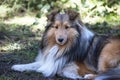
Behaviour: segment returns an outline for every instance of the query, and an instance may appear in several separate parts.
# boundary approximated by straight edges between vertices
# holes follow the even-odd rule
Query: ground
[[[6,22],[1,22],[0,25],[0,80],[69,80],[71,79],[62,78],[57,76],[53,78],[46,78],[42,76],[42,74],[34,72],[19,72],[11,70],[11,66],[14,64],[24,63],[28,63],[33,62],[35,57],[37,54],[39,48],[41,37],[43,33],[44,29],[43,30],[39,29],[36,29],[37,22],[29,25],[22,24],[22,25],[11,23],[13,24],[4,23]],[[101,22],[103,23],[98,23],[91,25],[92,24],[87,24],[85,25],[93,31],[104,34],[111,35],[116,35],[120,34],[120,26],[118,25],[114,26],[114,28],[113,28],[106,22]],[[35,27],[36,30],[34,32],[33,29]]]

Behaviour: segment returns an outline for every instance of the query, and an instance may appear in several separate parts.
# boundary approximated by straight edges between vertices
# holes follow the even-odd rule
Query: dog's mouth
[[[66,44],[64,43],[56,42],[58,43],[57,44],[62,45]]]

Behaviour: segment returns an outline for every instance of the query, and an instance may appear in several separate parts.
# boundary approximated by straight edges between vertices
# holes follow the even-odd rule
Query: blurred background
[[[52,10],[57,8],[62,10],[67,9],[72,9],[77,11],[80,13],[82,21],[84,22],[87,27],[93,31],[97,32],[101,34],[112,35],[120,35],[120,0],[0,0],[0,80],[43,80],[47,79],[43,77],[39,74],[35,73],[24,72],[23,74],[16,72],[10,70],[11,65],[15,64],[16,63],[26,63],[34,61],[35,56],[37,55],[41,37],[43,35],[45,24],[46,26],[46,14],[47,14]],[[58,79],[57,77],[55,80]]]

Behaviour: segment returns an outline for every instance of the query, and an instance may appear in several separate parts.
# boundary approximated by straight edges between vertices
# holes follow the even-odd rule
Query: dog
[[[120,36],[111,36],[101,35],[93,32],[86,27],[85,26],[81,20],[81,19],[78,12],[71,10],[65,10],[64,13],[61,13],[60,10],[54,10],[46,17],[48,18],[44,33],[42,38],[38,56],[36,57],[35,62],[27,64],[20,64],[14,65],[10,68],[16,71],[21,71],[19,72],[28,71],[34,71],[42,73],[45,77],[52,77],[56,75],[57,73],[57,75],[73,79],[83,79],[102,80],[112,80],[110,79],[118,80],[116,79],[120,80]]]

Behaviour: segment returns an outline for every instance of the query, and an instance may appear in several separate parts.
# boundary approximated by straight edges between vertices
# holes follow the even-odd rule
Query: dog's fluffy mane
[[[60,51],[63,53],[59,53],[59,52],[58,50],[58,54],[63,54],[59,57],[66,57],[67,61],[67,62],[74,61],[81,61],[81,62],[85,60],[86,58],[86,60],[88,63],[88,64],[92,65],[96,68],[97,68],[97,64],[99,55],[102,49],[107,42],[107,40],[106,40],[108,36],[101,36],[99,35],[98,37],[98,34],[96,34],[91,31],[87,29],[80,19],[79,14],[72,10],[71,12],[71,10],[67,10],[66,12],[65,10],[65,14],[69,15],[72,25],[72,27],[79,33],[78,37],[77,35],[74,41],[73,41],[71,46],[69,46],[69,50],[67,47],[64,47],[68,49],[65,50],[64,48],[64,51]],[[40,46],[41,46],[41,49],[43,49],[47,47],[48,45],[47,40],[48,40],[46,36],[47,34],[47,33],[52,26],[52,25],[54,22],[54,16],[57,14],[59,14],[59,11],[53,11],[48,17],[48,23],[46,27],[45,26],[45,30],[42,40],[41,44],[42,43]]]

